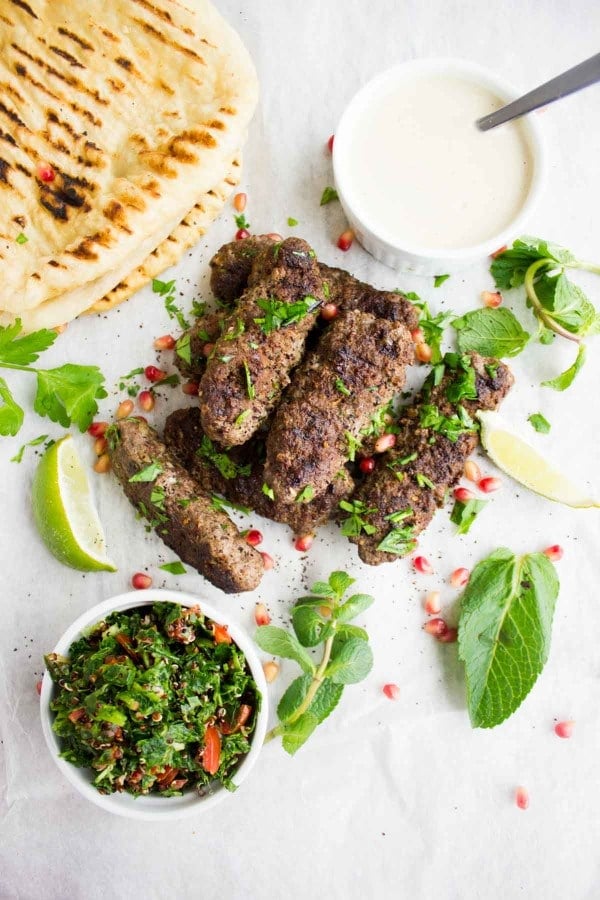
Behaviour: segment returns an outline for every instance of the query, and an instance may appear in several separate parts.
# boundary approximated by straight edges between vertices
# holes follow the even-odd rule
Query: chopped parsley
[[[347,397],[351,397],[352,393],[341,378],[336,378],[335,383],[335,387],[338,392]]]
[[[377,551],[393,554],[399,556],[403,556],[413,551],[417,545],[414,535],[414,526],[407,526],[403,528],[391,530],[377,546]]]
[[[360,449],[362,442],[361,440],[357,439],[349,432],[345,430],[344,435],[347,443],[348,451],[348,457],[349,461],[354,462],[356,458],[356,452]]]
[[[48,440],[49,436],[45,434],[37,437],[22,445],[15,455],[9,461],[20,464],[23,458],[23,456],[27,448],[38,446]],[[48,447],[55,442],[53,441],[48,441]]]
[[[441,286],[444,282],[450,278],[450,274],[444,274],[442,275],[438,275],[434,277],[434,287],[437,288]]]
[[[548,434],[552,428],[550,422],[540,413],[533,413],[528,418],[528,420],[537,433]]]
[[[294,227],[298,225],[299,224],[298,220],[292,217],[288,217],[287,222],[288,226],[290,227]]]
[[[177,341],[175,347],[177,355],[189,365],[191,365],[191,336],[189,332],[185,332]]]
[[[181,561],[177,560],[172,562],[164,564],[158,567],[164,571],[174,575],[182,575],[186,574],[186,570],[184,566]]]
[[[366,518],[377,511],[376,507],[367,507],[363,501],[356,500],[350,501],[342,500],[339,504],[340,509],[349,513],[348,517],[343,521],[341,529],[342,535],[349,537],[358,537],[363,531],[368,535],[372,535],[377,531],[376,527],[366,521]]]
[[[397,525],[400,522],[413,515],[414,515],[414,510],[409,507],[408,508],[395,512],[385,516],[386,520],[390,521],[393,525]]]
[[[227,341],[233,341],[245,333],[245,325],[241,318],[236,316],[235,319],[234,324],[229,326],[223,335],[223,339]]]
[[[263,484],[261,489],[263,494],[267,496],[270,500],[275,501],[275,495],[273,489],[265,482]]]
[[[255,399],[256,394],[255,389],[253,384],[249,367],[247,362],[244,359],[243,365],[246,387],[247,396],[251,401]]]
[[[163,472],[163,467],[158,461],[154,460],[153,462],[129,478],[129,483],[149,483],[154,482],[159,475]]]
[[[231,459],[226,452],[220,451],[217,449],[212,441],[207,435],[203,435],[202,441],[200,447],[196,450],[196,454],[206,459],[215,466],[215,467],[225,479],[230,480],[240,476],[246,476],[250,475],[251,469],[251,464],[240,466]]]
[[[249,222],[246,220],[244,212],[240,214],[235,216],[234,215],[235,222],[238,229],[242,229],[249,230],[251,226]]]
[[[27,243],[29,239],[28,240],[27,236],[22,232],[17,235],[16,239],[16,243],[20,245],[23,245]]]
[[[411,300],[420,310],[419,326],[423,332],[424,340],[432,349],[432,356],[431,361],[434,365],[442,359],[441,346],[444,334],[444,328],[446,321],[454,315],[451,311],[445,312],[441,312],[435,315],[432,314],[427,303],[420,300],[416,294],[406,294],[407,298]]]
[[[192,302],[192,315],[197,318],[203,317],[206,313],[206,307],[207,305],[204,301],[194,300]]]
[[[431,490],[435,489],[435,485],[428,477],[421,473],[416,473],[415,477],[418,485],[421,488],[427,488]]]
[[[444,357],[443,364],[454,372],[454,374],[446,389],[446,397],[451,403],[456,404],[465,399],[477,399],[476,375],[471,358],[468,354],[448,353]]]
[[[248,417],[251,413],[251,409],[246,409],[239,414],[234,421],[235,426],[241,425]]]
[[[295,499],[295,503],[305,503],[310,502],[313,498],[315,494],[314,488],[309,483],[298,493]]]
[[[77,767],[88,770],[93,785],[102,795],[122,791],[134,795],[178,796],[185,792],[207,792],[215,781],[233,791],[232,776],[249,750],[261,698],[241,649],[232,641],[217,640],[215,623],[205,617],[199,607],[188,608],[169,601],[112,613],[69,646],[67,658],[53,653],[44,658],[56,691],[50,706],[54,715],[53,730],[61,742],[61,757]]]
[[[366,437],[374,437],[378,436],[384,432],[389,433],[395,433],[399,430],[393,422],[393,404],[390,402],[384,406],[379,408],[372,416],[368,425],[360,430],[360,434]]]
[[[326,186],[323,191],[320,202],[320,207],[329,204],[330,202],[339,200],[339,196],[337,191],[334,187],[330,186]]]
[[[160,510],[161,512],[165,512],[165,498],[166,500],[165,490],[161,487],[154,487],[151,492],[150,501],[156,509]]]
[[[176,319],[182,330],[187,330],[190,326],[181,309],[177,306],[175,296],[176,284],[175,280],[164,282],[158,279],[152,279],[152,290],[163,298],[166,311],[170,319]]]
[[[211,504],[212,508],[218,511],[224,511],[228,508],[232,509],[245,514],[250,514],[251,510],[247,507],[229,500],[216,494],[211,494]]]
[[[442,414],[435,404],[424,404],[420,410],[419,426],[423,428],[428,428],[435,432],[444,436],[452,443],[456,443],[461,434],[474,432],[478,429],[476,424],[460,404],[457,409],[457,413],[449,417]]]
[[[275,298],[262,298],[257,300],[257,305],[265,313],[264,317],[254,318],[255,323],[259,325],[264,334],[268,334],[282,327],[297,323],[302,320],[318,301],[312,295],[308,295],[301,300],[290,303],[286,303]]]

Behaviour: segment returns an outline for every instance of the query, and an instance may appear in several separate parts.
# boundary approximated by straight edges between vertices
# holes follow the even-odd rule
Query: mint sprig
[[[327,582],[318,582],[313,585],[311,596],[300,598],[292,609],[293,634],[281,628],[269,625],[260,627],[255,634],[255,639],[260,648],[273,655],[293,660],[299,665],[303,673],[288,686],[278,705],[277,712],[279,723],[266,736],[266,742],[281,735],[283,748],[292,755],[304,744],[319,724],[325,720],[340,701],[345,685],[362,681],[372,669],[373,658],[367,635],[363,629],[351,625],[350,621],[370,607],[375,599],[369,595],[356,593],[343,602],[344,595],[355,580],[343,572],[337,571],[331,574]],[[322,646],[321,660],[316,661],[306,648]]]
[[[27,335],[22,334],[22,323],[18,318],[13,325],[0,328],[0,368],[34,373],[37,377],[37,388],[34,400],[34,410],[41,416],[46,417],[66,428],[74,424],[83,432],[87,429],[98,409],[97,401],[107,396],[104,386],[104,377],[98,367],[68,364],[52,369],[44,369],[33,367],[40,354],[51,346],[57,338],[57,333],[46,328]],[[0,377],[0,435],[17,435],[25,418],[23,409],[17,404],[6,381]]]
[[[475,566],[468,585],[462,597],[458,631],[459,657],[465,664],[469,713],[473,727],[490,728],[501,723],[519,707],[534,685],[548,658],[550,646],[552,618],[559,589],[559,581],[552,563],[543,553],[533,553],[518,557],[506,548],[500,548]]]

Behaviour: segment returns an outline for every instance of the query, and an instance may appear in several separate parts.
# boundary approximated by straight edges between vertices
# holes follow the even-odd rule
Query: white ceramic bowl
[[[180,797],[141,796],[136,798],[126,793],[100,794],[92,784],[91,773],[87,769],[79,768],[60,758],[61,740],[52,730],[54,715],[50,708],[50,702],[56,694],[56,688],[47,670],[43,677],[40,701],[43,733],[53,759],[64,776],[83,796],[108,812],[140,820],[165,821],[196,814],[209,808],[233,794],[218,784],[209,795],[200,796],[192,790]],[[142,592],[134,591],[111,598],[93,607],[78,618],[67,630],[56,645],[54,652],[66,656],[72,643],[91,627],[111,613],[159,602],[171,601],[185,607],[199,606],[204,614],[216,623],[226,625],[233,640],[243,652],[262,698],[261,706],[252,737],[251,749],[231,779],[238,787],[249,774],[262,748],[267,725],[268,713],[267,688],[261,662],[248,635],[226,615],[205,603],[200,597],[169,590],[149,589]]]
[[[446,75],[470,80],[490,90],[506,103],[522,94],[504,80],[485,68],[466,60],[439,58],[415,60],[400,64],[382,73],[366,84],[354,97],[344,112],[335,134],[333,153],[334,178],[341,203],[351,228],[362,245],[377,259],[398,270],[420,275],[432,275],[453,273],[486,256],[516,237],[537,201],[546,176],[546,160],[542,136],[535,113],[521,119],[533,163],[533,172],[528,192],[515,218],[500,232],[479,244],[457,249],[427,247],[407,242],[395,243],[383,236],[381,227],[359,207],[353,189],[356,176],[350,163],[349,149],[362,117],[375,98],[387,92],[391,86],[425,75]]]

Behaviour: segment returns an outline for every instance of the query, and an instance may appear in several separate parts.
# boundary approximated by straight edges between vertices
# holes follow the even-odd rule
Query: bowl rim
[[[56,644],[53,652],[65,655],[74,641],[85,631],[111,613],[149,605],[155,602],[171,602],[187,607],[200,606],[202,613],[217,624],[226,625],[234,642],[243,652],[261,697],[261,705],[252,737],[250,750],[232,777],[234,784],[239,787],[255,764],[263,745],[269,713],[267,687],[261,662],[251,638],[228,614],[218,610],[198,596],[185,592],[160,588],[151,588],[143,591],[130,591],[107,599],[85,611],[66,630]],[[232,793],[220,785],[212,794],[202,797],[191,792],[180,797],[164,798],[150,795],[136,798],[127,793],[102,795],[94,788],[86,774],[87,770],[75,766],[60,757],[61,741],[52,729],[54,715],[49,706],[55,692],[55,685],[45,668],[40,695],[40,712],[42,728],[46,744],[55,763],[61,772],[83,797],[105,810],[128,818],[147,821],[166,821],[190,816],[211,808]]]
[[[426,259],[436,258],[459,262],[487,255],[491,249],[498,249],[517,233],[521,225],[537,202],[547,177],[547,163],[544,137],[538,121],[531,114],[518,120],[522,123],[533,161],[533,172],[527,195],[512,221],[500,231],[477,244],[458,248],[449,248],[421,245],[402,240],[397,242],[356,209],[351,201],[352,189],[347,187],[351,181],[344,155],[351,138],[354,118],[366,102],[389,84],[428,73],[462,75],[494,91],[507,103],[523,94],[514,85],[488,68],[470,60],[457,57],[425,57],[401,62],[377,74],[360,88],[345,107],[336,130],[332,158],[335,183],[343,206],[351,218],[388,250],[402,252]]]

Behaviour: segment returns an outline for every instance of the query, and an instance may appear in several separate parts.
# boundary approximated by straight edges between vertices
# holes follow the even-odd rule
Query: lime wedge
[[[600,503],[587,495],[585,491],[573,483],[565,475],[555,468],[530,445],[520,437],[509,431],[498,414],[493,412],[482,412],[477,415],[481,423],[481,441],[484,448],[495,464],[520,484],[550,500],[572,507],[580,508],[599,507]]]
[[[59,561],[73,568],[84,571],[116,571],[116,567],[106,556],[105,538],[92,497],[87,476],[78,456],[71,436],[67,435],[48,449],[38,464],[32,484],[32,504],[34,518],[41,537],[47,548]]]

